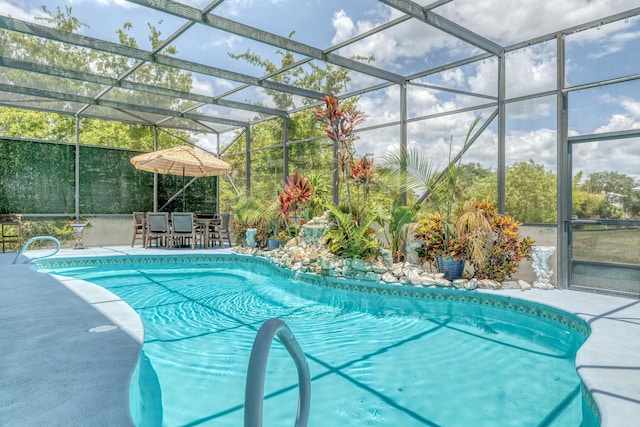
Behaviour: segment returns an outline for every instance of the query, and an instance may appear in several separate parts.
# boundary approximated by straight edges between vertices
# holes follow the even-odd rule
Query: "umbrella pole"
[[[183,185],[182,190],[182,212],[185,212],[185,178],[184,167],[183,165],[182,172],[182,183]]]

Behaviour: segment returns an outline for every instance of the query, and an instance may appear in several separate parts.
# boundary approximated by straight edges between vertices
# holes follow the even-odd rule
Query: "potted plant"
[[[426,216],[417,222],[414,226],[414,237],[419,244],[416,250],[420,259],[424,263],[435,264],[440,272],[445,274],[445,278],[451,281],[461,277],[464,267],[466,255],[463,245],[455,234],[455,226],[446,216],[438,212]]]
[[[488,216],[490,206],[486,203],[479,203],[473,199],[454,212],[447,215],[436,212],[429,215],[419,221],[414,228],[414,236],[420,244],[416,250],[422,261],[437,265],[438,271],[445,274],[445,278],[451,281],[461,277],[465,266],[465,262],[469,261],[472,266],[479,266],[485,264],[492,247],[493,233]]]
[[[283,236],[284,225],[284,221],[280,214],[278,202],[273,202],[269,207],[268,211],[266,215],[268,223],[269,233],[267,246],[268,250],[274,250],[280,247],[281,241],[281,236]]]
[[[461,277],[465,266],[465,261],[468,255],[465,251],[466,247],[459,238],[456,223],[457,187],[458,164],[450,161],[447,167],[437,177],[431,178],[427,183],[427,193],[430,202],[436,210],[416,223],[414,237],[423,244],[416,249],[421,260],[436,265],[439,272],[444,273],[446,279],[452,281]],[[467,135],[467,140],[476,123],[471,126]]]
[[[416,250],[422,262],[436,263],[439,271],[445,273],[446,280],[454,280],[462,276],[465,262],[469,263],[471,271],[468,275],[480,279],[489,279],[502,282],[509,278],[517,269],[521,260],[525,258],[529,259],[533,242],[530,237],[521,237],[518,230],[519,223],[512,217],[498,214],[497,209],[486,200],[480,201],[473,199],[466,203],[449,218],[437,212],[429,215],[417,222],[414,228],[414,235],[420,245]]]

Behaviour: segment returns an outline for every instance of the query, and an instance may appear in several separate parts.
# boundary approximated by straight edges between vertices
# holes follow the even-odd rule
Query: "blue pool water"
[[[350,291],[346,285],[317,286],[288,278],[266,263],[241,261],[233,257],[210,261],[205,259],[181,261],[176,257],[161,263],[146,256],[143,261],[60,264],[43,270],[90,281],[118,295],[136,310],[145,325],[145,339],[139,367],[133,378],[131,392],[132,416],[138,426],[242,426],[243,420],[244,384],[250,353],[257,330],[269,318],[278,317],[289,325],[307,356],[312,379],[310,426],[323,427],[331,426],[580,426],[586,413],[585,425],[594,423],[582,399],[581,385],[574,366],[575,352],[587,336],[569,323],[581,324],[577,319],[560,321],[552,315],[541,317],[527,313],[541,309],[533,305],[526,310],[506,309],[515,305],[507,300],[485,304],[456,300],[455,293],[435,290],[407,297],[399,287],[385,286]],[[265,385],[264,426],[294,426],[297,402],[297,372],[293,361],[280,343],[272,343]],[[473,300],[484,300],[475,293],[465,293]]]

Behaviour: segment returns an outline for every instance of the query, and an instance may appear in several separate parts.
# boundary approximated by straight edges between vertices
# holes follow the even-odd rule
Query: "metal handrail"
[[[258,332],[251,352],[247,375],[245,395],[244,427],[262,427],[262,411],[264,395],[264,384],[268,355],[273,338],[277,335],[293,359],[297,367],[299,382],[299,396],[295,427],[307,427],[310,407],[310,375],[306,357],[290,329],[281,319],[273,318],[265,322]]]
[[[17,261],[23,254],[31,243],[35,241],[46,240],[50,240],[55,242],[56,247],[53,253],[38,257],[28,259],[22,263],[25,264],[34,260],[54,256],[59,252],[60,248],[60,244],[59,240],[54,237],[50,236],[36,236],[38,237],[33,237],[28,240],[23,246],[11,264],[16,264]]]

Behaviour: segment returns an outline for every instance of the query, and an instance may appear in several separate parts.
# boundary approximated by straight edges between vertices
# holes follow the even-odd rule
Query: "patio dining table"
[[[210,234],[217,235],[219,241],[220,247],[224,246],[223,240],[219,228],[221,224],[221,218],[216,215],[197,215],[194,220],[196,224],[201,238],[203,243],[203,247],[205,248],[209,247],[209,238]]]

